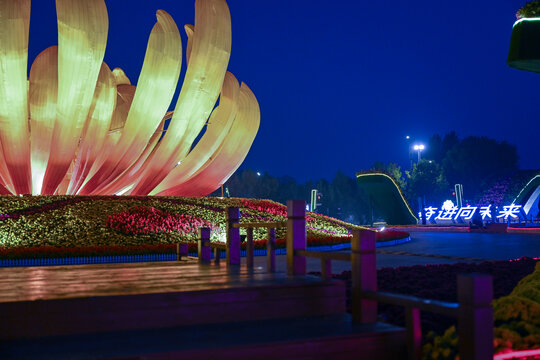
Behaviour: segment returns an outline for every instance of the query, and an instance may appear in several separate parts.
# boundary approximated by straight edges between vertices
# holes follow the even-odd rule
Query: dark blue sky
[[[266,172],[276,176],[290,175],[300,180],[323,177],[330,178],[340,169],[351,175],[377,161],[393,161],[407,168],[408,152],[405,135],[426,142],[432,134],[456,130],[459,136],[487,136],[517,145],[521,168],[540,168],[539,145],[540,127],[538,106],[540,91],[540,75],[511,69],[505,64],[515,14],[525,1],[496,0],[489,2],[389,1],[228,0],[232,21],[233,45],[229,69],[239,80],[247,83],[257,96],[261,109],[261,127],[243,167]],[[109,37],[105,58],[109,66],[123,68],[132,81],[136,83],[157,9],[167,10],[176,21],[185,44],[184,24],[194,22],[194,0],[111,1],[107,3],[109,14]],[[55,4],[52,0],[32,2],[29,63],[46,47],[57,43]]]

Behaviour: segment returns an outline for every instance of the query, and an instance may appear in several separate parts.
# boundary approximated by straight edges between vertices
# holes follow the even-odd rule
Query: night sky
[[[357,171],[369,168],[375,161],[394,162],[408,168],[408,144],[404,136],[426,142],[433,133],[443,134],[455,130],[459,136],[487,136],[517,145],[521,169],[540,168],[538,141],[540,134],[540,75],[508,68],[506,60],[515,13],[526,1],[511,0],[442,2],[432,0],[398,1],[228,0],[232,21],[233,44],[229,69],[239,80],[247,83],[258,98],[261,109],[261,127],[250,152],[241,168],[249,168],[276,176],[290,175],[301,181],[311,178],[332,178],[339,168],[352,176]],[[170,13],[179,27],[185,48],[186,38],[182,25],[194,22],[194,0],[108,1],[109,37],[104,61],[112,68],[121,67],[135,85],[141,68],[149,35],[155,20],[156,9],[162,9]],[[30,26],[29,63],[46,47],[58,44],[55,5],[53,0],[33,1]],[[172,110],[176,103],[176,96],[171,105]],[[184,60],[181,80],[186,67]]]

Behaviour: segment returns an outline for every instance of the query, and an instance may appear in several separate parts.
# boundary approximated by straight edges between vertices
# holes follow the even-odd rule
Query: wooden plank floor
[[[56,266],[0,268],[0,303],[19,301],[60,299],[80,297],[143,294],[163,292],[187,292],[229,288],[236,287],[249,287],[266,286],[270,284],[277,284],[281,285],[303,283],[311,283],[320,281],[315,277],[288,277],[283,273],[266,273],[264,269],[256,268],[252,271],[248,271],[245,267],[228,270],[225,265],[219,266],[212,265],[200,266],[194,261],[182,262],[163,262]]]
[[[262,269],[248,270],[244,268],[227,269],[224,264],[220,266],[210,265],[202,266],[194,262],[158,262],[151,263],[8,268],[0,268],[0,339],[11,339],[141,329],[163,328],[167,327],[291,317],[298,316],[312,316],[345,313],[345,288],[343,283],[338,281],[324,281],[312,276],[288,277],[283,273],[268,274]]]
[[[325,281],[313,276],[288,277],[285,273],[268,273],[259,267],[249,272],[245,267],[228,269],[224,264],[202,266],[193,261],[9,268],[0,268],[0,359],[92,359],[96,358],[131,359],[167,359],[172,358],[193,359],[251,359],[268,360],[276,358],[301,359],[403,359],[405,355],[405,334],[403,329],[384,324],[363,325],[353,324],[345,309],[345,284],[340,281]]]

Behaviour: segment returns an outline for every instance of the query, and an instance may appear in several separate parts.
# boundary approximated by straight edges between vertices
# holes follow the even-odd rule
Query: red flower
[[[185,214],[170,214],[155,208],[141,206],[117,214],[109,215],[106,222],[107,226],[119,232],[127,235],[156,233],[169,232],[178,232],[183,235],[196,234],[200,227],[215,227],[215,225],[209,221],[197,218],[193,216]]]

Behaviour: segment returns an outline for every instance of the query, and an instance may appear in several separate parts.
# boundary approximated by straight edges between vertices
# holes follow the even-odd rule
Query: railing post
[[[332,272],[331,259],[321,259],[321,277],[323,280],[327,280],[332,278]]]
[[[240,265],[240,252],[241,248],[240,233],[240,229],[232,227],[234,223],[239,223],[240,219],[240,213],[238,207],[228,207],[226,213],[227,226],[226,253],[226,258],[227,266],[236,265]]]
[[[405,311],[406,323],[407,341],[408,359],[415,360],[421,360],[421,348],[422,344],[421,331],[421,325],[420,310],[417,308],[406,307]]]
[[[179,261],[183,258],[181,257],[187,257],[188,255],[188,244],[186,243],[177,243],[177,261]]]
[[[276,268],[275,254],[276,236],[276,229],[274,228],[268,228],[267,247],[267,272],[275,272]]]
[[[247,237],[246,242],[246,264],[248,269],[253,269],[254,263],[254,253],[253,232],[253,228],[246,228],[246,233]]]
[[[362,291],[377,291],[376,251],[375,253],[376,232],[368,230],[355,229],[351,231],[353,235],[351,247],[351,268],[352,272],[351,293],[352,297],[351,301],[352,307],[353,321],[361,323],[373,323],[377,321],[377,301],[364,299],[360,296]]]
[[[474,274],[458,275],[458,295],[459,307],[458,324],[459,346],[459,354],[461,360],[492,360],[494,351],[493,342],[493,309],[491,305],[493,298],[493,292],[492,277],[488,275]]]
[[[297,250],[305,250],[307,242],[305,208],[305,200],[287,200],[287,237],[286,241],[287,253],[287,275],[305,275],[306,271],[306,258],[303,256],[295,256],[294,251]]]
[[[207,264],[210,262],[211,258],[210,234],[210,228],[199,228],[198,251],[198,255],[199,263],[203,264]]]

